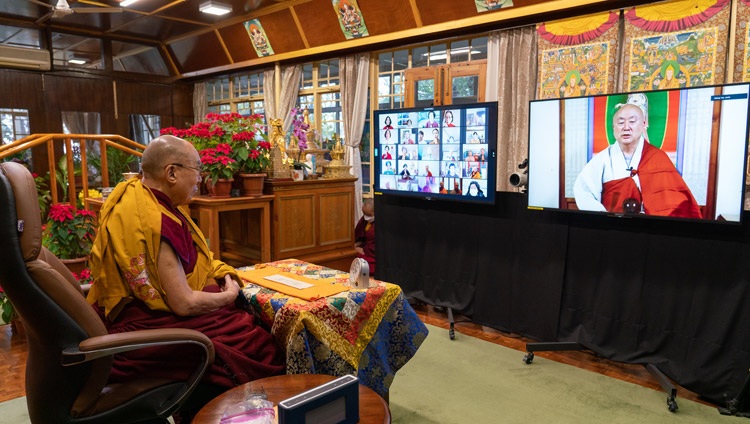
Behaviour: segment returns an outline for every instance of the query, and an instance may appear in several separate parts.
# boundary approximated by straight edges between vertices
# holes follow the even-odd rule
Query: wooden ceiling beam
[[[292,61],[303,57],[328,56],[335,52],[360,51],[367,48],[371,50],[394,44],[396,42],[424,38],[431,35],[438,34],[449,36],[458,32],[473,28],[489,28],[498,30],[540,22],[554,14],[568,14],[575,15],[575,10],[590,9],[599,6],[598,10],[605,8],[612,10],[644,3],[652,3],[654,1],[569,0],[553,0],[546,2],[520,7],[512,7],[497,13],[487,13],[476,16],[386,34],[374,35],[307,49],[273,55],[236,63],[183,74],[184,78],[191,78],[223,73],[238,69],[265,66],[279,62]]]

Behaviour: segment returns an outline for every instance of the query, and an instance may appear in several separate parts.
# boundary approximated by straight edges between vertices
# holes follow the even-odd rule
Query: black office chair
[[[97,312],[86,302],[79,285],[61,262],[41,245],[41,220],[35,183],[29,171],[21,164],[8,162],[0,164],[0,256],[3,262],[0,268],[0,284],[23,321],[28,345],[28,358],[26,368],[26,394],[30,419],[33,424],[92,423],[163,423],[180,408],[195,388],[214,357],[213,345],[205,335],[197,331],[182,329],[143,330],[109,335]],[[186,349],[195,349],[201,358],[186,381],[172,381],[143,377],[128,383],[109,384],[108,379],[115,354],[144,348],[172,344],[184,344]]]

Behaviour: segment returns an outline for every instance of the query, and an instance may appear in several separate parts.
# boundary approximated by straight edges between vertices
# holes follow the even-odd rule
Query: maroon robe
[[[360,248],[361,246],[365,254],[358,254],[358,257],[367,260],[369,267],[370,275],[374,276],[375,274],[376,263],[375,254],[375,223],[374,221],[368,224],[362,216],[355,227],[355,242],[360,242]]]
[[[197,316],[181,317],[169,312],[151,310],[142,302],[136,299],[123,307],[114,322],[104,319],[103,311],[96,307],[101,315],[110,333],[114,333],[159,328],[184,328],[196,330],[203,333],[211,339],[215,350],[215,359],[205,374],[202,381],[221,387],[228,388],[254,380],[283,373],[285,368],[284,358],[270,333],[255,323],[254,316],[232,304],[209,313]],[[197,364],[198,351],[188,345],[173,346],[148,348],[116,355],[111,376],[113,382],[128,381],[129,376],[146,374],[152,377],[174,380],[185,380]],[[195,267],[197,252],[185,218],[172,206],[168,197],[157,190],[152,190],[159,202],[181,219],[182,226],[164,215],[162,221],[162,239],[172,247],[188,274]],[[219,285],[209,285],[203,290],[209,292],[220,292]]]
[[[682,178],[667,155],[661,150],[648,143],[644,143],[641,159],[637,170],[631,171],[631,177],[611,181],[604,183],[602,193],[602,203],[609,212],[624,213],[623,202],[630,197],[643,205],[644,212],[649,215],[668,216],[688,218],[702,218],[700,207]],[[641,189],[639,190],[632,176],[639,175]]]

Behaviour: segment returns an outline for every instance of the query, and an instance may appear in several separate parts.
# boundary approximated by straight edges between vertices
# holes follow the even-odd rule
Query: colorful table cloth
[[[246,308],[269,326],[274,337],[286,352],[287,373],[313,373],[335,375],[356,374],[361,382],[376,391],[382,396],[386,396],[395,374],[416,352],[429,332],[406,300],[401,289],[398,285],[377,281],[377,285],[368,289],[354,289],[321,299],[307,301],[249,283],[242,291],[247,302]],[[348,273],[293,259],[287,259],[267,264],[287,272],[313,279],[331,278],[340,283],[348,283]]]

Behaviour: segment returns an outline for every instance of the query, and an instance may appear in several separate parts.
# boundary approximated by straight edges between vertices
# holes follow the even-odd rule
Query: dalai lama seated
[[[101,209],[99,219],[100,227],[90,258],[94,282],[87,299],[102,316],[110,333],[157,328],[188,328],[202,332],[212,340],[215,350],[215,361],[203,377],[203,387],[208,387],[212,397],[225,390],[250,381],[283,373],[285,366],[282,354],[269,332],[256,323],[253,316],[235,305],[242,282],[233,268],[214,258],[202,233],[191,219],[185,206],[197,191],[201,178],[200,157],[193,145],[182,139],[166,135],[152,141],[145,149],[142,158],[142,178],[134,178],[118,184]],[[195,358],[189,358],[182,347],[166,347],[125,353],[115,358],[111,381],[127,382],[130,376],[145,374],[169,379],[187,375]]]

